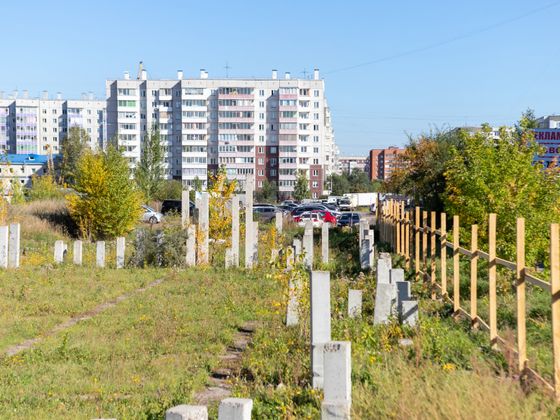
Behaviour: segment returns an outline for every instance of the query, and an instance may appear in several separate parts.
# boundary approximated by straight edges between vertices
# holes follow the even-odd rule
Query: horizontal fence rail
[[[471,321],[472,328],[488,331],[492,348],[499,350],[508,350],[514,354],[517,359],[517,369],[521,375],[528,375],[540,382],[560,400],[560,233],[558,224],[551,224],[550,259],[551,270],[549,282],[527,272],[525,264],[525,220],[518,217],[516,227],[516,262],[500,258],[496,253],[496,214],[488,214],[488,253],[478,248],[478,225],[471,225],[470,250],[460,246],[460,235],[459,216],[452,216],[451,232],[447,230],[448,217],[444,212],[439,215],[439,230],[437,226],[438,216],[436,212],[427,212],[418,207],[413,210],[406,210],[404,202],[395,200],[388,200],[377,205],[377,224],[381,241],[388,243],[395,253],[404,258],[406,268],[414,272],[416,282],[421,280],[431,285],[431,299],[436,299],[437,295],[453,304],[454,316],[463,316]],[[553,376],[552,383],[544,378],[531,367],[527,354],[526,319],[526,283],[539,288],[551,294],[552,328]],[[515,273],[516,310],[517,316],[516,329],[517,341],[514,347],[499,335],[497,320],[498,307],[496,282],[498,265]],[[478,302],[481,297],[477,296],[478,270],[479,260],[487,261],[488,268],[488,321],[482,320],[478,314]],[[470,305],[468,309],[461,306],[460,285],[460,257],[467,258],[470,262]],[[452,296],[448,294],[448,258],[451,250]]]

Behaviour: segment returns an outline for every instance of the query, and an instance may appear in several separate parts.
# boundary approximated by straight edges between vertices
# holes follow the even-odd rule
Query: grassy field
[[[161,418],[165,410],[174,405],[191,401],[194,392],[205,386],[210,370],[218,364],[218,357],[231,342],[237,327],[247,320],[265,320],[270,316],[271,298],[276,291],[275,284],[257,273],[249,275],[233,271],[227,273],[210,270],[168,271],[160,285],[133,297],[89,320],[80,323],[64,332],[47,338],[35,348],[11,357],[1,357],[0,362],[0,418],[94,418],[98,417],[135,418]],[[121,280],[127,277],[130,284],[141,282],[136,271],[123,271]],[[57,312],[64,312],[66,307],[74,307],[71,301],[50,302]],[[84,290],[89,290],[95,279],[85,285]]]
[[[464,325],[438,315],[448,310],[443,303],[421,300],[421,322],[417,329],[404,328],[396,324],[373,326],[374,278],[368,277],[352,277],[343,276],[332,279],[331,297],[332,307],[332,339],[352,341],[352,417],[359,419],[388,418],[463,419],[510,418],[530,419],[559,417],[560,412],[551,398],[535,388],[528,391],[509,373],[507,361],[499,354],[491,351],[484,336],[471,333]],[[244,376],[237,381],[235,389],[239,396],[251,395],[255,399],[254,418],[320,418],[321,392],[310,389],[309,350],[309,330],[305,327],[286,328],[283,324],[283,316],[275,316],[256,336],[255,344],[244,359]],[[361,319],[350,320],[346,315],[347,288],[361,288],[364,292],[364,313]],[[400,338],[413,338],[413,347],[401,348],[398,343]]]
[[[284,326],[288,280],[293,274],[305,282],[309,276],[301,267],[288,274],[280,265],[267,264],[252,272],[211,268],[203,269],[161,268],[95,269],[93,243],[84,247],[84,267],[52,264],[52,252],[55,239],[71,240],[65,209],[60,202],[46,202],[12,208],[9,220],[22,222],[22,269],[0,272],[0,391],[0,418],[162,418],[167,407],[193,402],[193,395],[204,388],[238,329],[247,320],[258,320],[261,325],[243,358],[241,375],[233,380],[233,394],[254,399],[253,419],[320,418],[321,392],[310,388],[308,289],[301,300],[301,325],[292,329]],[[317,266],[332,272],[331,303],[333,340],[352,341],[353,419],[387,418],[559,418],[558,406],[535,386],[522,387],[511,369],[512,361],[490,350],[487,336],[449,318],[450,305],[429,299],[429,290],[421,283],[413,285],[414,293],[420,297],[420,327],[411,330],[395,323],[373,327],[375,277],[359,273],[357,230],[331,230],[331,263]],[[537,353],[536,362],[549,366],[546,331],[550,305],[544,295],[530,291],[529,300],[530,323],[528,327],[530,350]],[[163,278],[161,284],[130,297],[96,316],[54,334],[47,334],[54,326],[152,282]],[[364,309],[362,319],[347,319],[347,289],[364,289]],[[502,332],[515,324],[510,292],[501,298],[500,327]],[[261,225],[260,253],[267,258],[275,241],[270,226]],[[38,336],[41,340],[32,348],[12,356],[5,356],[7,347]],[[282,238],[287,244],[304,229],[288,224]],[[223,246],[211,256],[213,264],[223,265]],[[405,349],[398,345],[401,338],[412,338],[414,345]],[[320,231],[316,229],[316,262],[320,259]],[[483,297],[487,287],[482,274],[478,294]],[[114,261],[114,247],[108,242],[108,261]],[[462,280],[462,296],[468,296],[468,280]],[[175,260],[183,260],[183,250],[176,250]],[[485,317],[485,303],[482,298],[479,312]]]

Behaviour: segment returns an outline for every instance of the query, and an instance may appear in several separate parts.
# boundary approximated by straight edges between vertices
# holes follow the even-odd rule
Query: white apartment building
[[[166,177],[179,180],[190,186],[197,177],[206,185],[209,172],[215,172],[221,165],[225,166],[229,178],[238,180],[242,185],[249,176],[255,178],[257,188],[261,187],[266,179],[277,183],[282,197],[289,197],[293,192],[298,170],[305,171],[309,180],[312,197],[319,197],[323,192],[324,179],[335,169],[337,152],[325,92],[324,81],[319,78],[319,71],[315,69],[312,79],[292,79],[288,73],[280,80],[277,71],[273,69],[271,79],[211,79],[205,70],[201,70],[199,78],[183,78],[183,71],[178,71],[176,80],[149,80],[146,70],[142,70],[138,79],[131,79],[127,71],[122,80],[107,80],[107,138],[116,136],[132,168],[139,159],[143,142],[152,129],[158,128],[165,147]]]
[[[91,94],[79,100],[66,100],[58,93],[55,99],[49,99],[47,92],[43,92],[41,99],[30,98],[25,90],[21,98],[17,92],[5,100],[0,92],[0,153],[27,154],[45,154],[49,153],[58,154],[60,150],[60,142],[67,134],[69,127],[78,126],[84,128],[90,137],[92,149],[103,147],[103,142],[105,138],[105,100],[95,100]]]

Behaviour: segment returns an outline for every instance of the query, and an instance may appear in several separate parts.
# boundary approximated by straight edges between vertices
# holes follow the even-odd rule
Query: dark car
[[[161,213],[165,215],[173,212],[176,213],[181,214],[182,210],[182,201],[180,200],[164,200],[162,204]],[[193,202],[191,200],[189,206],[190,210],[190,214],[193,215],[195,206]]]
[[[301,215],[302,213],[314,210],[322,210],[331,211],[326,206],[322,204],[317,203],[315,204],[303,205],[299,206],[293,210],[292,209],[291,216],[293,217]]]
[[[342,214],[338,220],[337,226],[341,227],[346,226],[352,226],[359,225],[360,221],[360,214],[358,213],[354,213],[348,212],[346,213],[342,213]]]
[[[253,214],[255,218],[264,222],[267,222],[275,218],[275,213],[279,210],[275,207],[273,206],[264,205],[266,206],[255,205],[253,208]]]

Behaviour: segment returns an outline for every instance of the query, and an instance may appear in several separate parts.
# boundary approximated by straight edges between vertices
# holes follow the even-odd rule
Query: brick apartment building
[[[389,178],[396,168],[403,165],[399,163],[398,157],[403,153],[405,149],[394,146],[390,146],[389,148],[381,149],[371,149],[369,155],[369,163],[370,165],[369,172],[371,180],[385,180]]]

